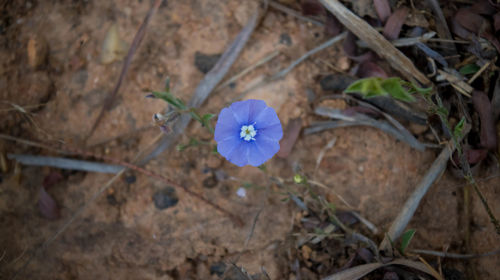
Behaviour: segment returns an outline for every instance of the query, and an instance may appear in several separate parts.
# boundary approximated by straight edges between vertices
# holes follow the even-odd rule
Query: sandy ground
[[[285,190],[271,183],[259,169],[251,167],[238,168],[211,152],[211,146],[199,146],[180,152],[172,148],[149,163],[146,167],[183,185],[241,217],[246,222],[243,227],[235,226],[228,217],[180,190],[176,191],[179,201],[176,206],[161,210],[154,206],[154,194],[167,187],[164,183],[136,172],[128,172],[126,178],[118,180],[88,208],[58,239],[27,266],[21,279],[218,279],[211,271],[221,261],[235,261],[252,273],[259,273],[263,266],[272,279],[295,279],[290,264],[293,260],[285,252],[294,246],[289,242],[299,209],[292,202],[283,202]],[[105,34],[114,23],[122,40],[130,43],[150,6],[150,1],[115,0],[111,1],[67,1],[11,4],[10,26],[2,28],[0,52],[0,98],[22,106],[46,103],[31,114],[36,125],[14,111],[2,112],[0,128],[3,133],[55,143],[59,141],[72,145],[80,143],[90,129],[106,97],[112,90],[122,68],[122,60],[104,66],[99,59]],[[256,5],[250,1],[192,1],[171,1],[161,6],[151,22],[143,42],[133,60],[116,102],[88,143],[90,151],[130,161],[138,151],[149,145],[160,131],[151,124],[151,116],[166,106],[160,101],[144,98],[148,91],[162,88],[166,77],[171,76],[173,92],[186,101],[204,75],[194,65],[195,53],[216,54],[224,51],[252,14]],[[337,129],[313,135],[301,135],[287,159],[274,157],[267,165],[269,175],[289,179],[298,171],[326,185],[329,189],[319,191],[340,208],[345,207],[331,191],[338,193],[365,217],[379,228],[379,240],[415,186],[434,160],[438,151],[429,149],[421,153],[375,129],[358,127]],[[25,261],[29,251],[53,235],[62,224],[103,185],[110,179],[112,175],[63,171],[65,179],[48,190],[61,208],[61,219],[50,221],[40,215],[37,205],[39,186],[50,169],[22,166],[19,178],[10,173],[2,175],[0,192],[0,279],[9,275]],[[264,75],[274,73],[326,39],[321,29],[270,9],[231,70],[230,75],[239,72],[275,50],[281,53],[268,63],[245,76],[234,85],[214,92],[199,111],[216,113]],[[463,249],[463,182],[448,172],[431,188],[409,226],[418,230],[410,248],[457,252]],[[242,97],[263,99],[277,110],[283,125],[300,116],[304,127],[313,120],[311,104],[307,100],[306,89],[311,89],[319,96],[323,95],[317,81],[333,71],[322,62],[329,62],[345,72],[351,64],[337,45],[308,60],[282,79],[247,93]],[[472,195],[473,218],[471,248],[475,253],[498,249],[500,241],[477,197]],[[443,261],[443,265],[463,271],[467,265],[476,267],[479,279],[498,279],[499,256],[465,262]],[[47,60],[35,69],[29,65],[26,48],[30,40],[46,42],[48,49]],[[499,177],[480,182],[480,186],[494,212],[500,217]],[[4,151],[48,155],[47,151],[2,141]],[[192,123],[178,142],[187,143],[191,137],[208,139],[199,124]],[[316,160],[321,150],[335,136],[336,144],[326,153],[318,171],[314,171]],[[251,241],[244,246],[255,216],[262,208]],[[243,199],[235,191],[245,183],[253,183]],[[498,168],[488,167],[479,172],[478,179],[498,172]],[[214,177],[213,171],[225,172],[226,179]],[[282,41],[286,33],[292,42]]]

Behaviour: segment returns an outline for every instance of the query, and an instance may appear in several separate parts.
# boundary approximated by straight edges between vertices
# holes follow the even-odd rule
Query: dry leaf
[[[127,53],[128,49],[128,44],[119,37],[117,25],[113,24],[108,31],[104,40],[100,57],[101,64],[108,64],[113,62],[118,61],[123,59]]]
[[[475,110],[478,112],[481,123],[480,134],[480,141],[482,146],[490,150],[496,150],[497,144],[497,137],[495,125],[493,118],[492,107],[489,99],[487,95],[482,91],[474,90],[472,96],[472,100]]]
[[[402,8],[397,9],[388,19],[384,27],[383,35],[389,40],[394,40],[398,38],[399,34],[408,14],[409,10],[409,9],[405,7],[400,7]]]
[[[391,9],[388,0],[373,0],[374,7],[379,19],[384,23],[385,23],[390,16],[391,14]]]
[[[302,126],[302,122],[301,118],[297,118],[289,121],[285,130],[283,139],[280,142],[280,149],[278,153],[277,154],[278,157],[283,158],[287,158],[293,148],[294,145],[300,133]]]
[[[55,201],[50,194],[47,193],[44,187],[41,187],[39,193],[39,197],[38,206],[41,213],[44,217],[50,220],[55,220],[59,218],[60,218],[60,210]]]

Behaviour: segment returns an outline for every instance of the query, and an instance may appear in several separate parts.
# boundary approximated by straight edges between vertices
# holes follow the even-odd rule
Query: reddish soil
[[[136,178],[135,182],[119,179],[82,213],[52,244],[33,259],[18,279],[218,279],[209,269],[219,262],[235,262],[251,273],[260,273],[263,266],[272,279],[295,279],[292,264],[296,247],[292,234],[302,211],[290,201],[283,201],[287,191],[268,180],[261,170],[253,167],[238,168],[210,151],[212,147],[203,145],[180,152],[173,147],[148,163],[145,167],[193,190],[242,218],[245,223],[243,227],[236,226],[228,217],[181,190],[175,190],[179,200],[176,206],[161,210],[154,206],[153,195],[166,187],[165,183],[136,172],[127,172],[125,178]],[[2,4],[6,8],[0,32],[0,96],[2,103],[0,130],[9,135],[56,144],[79,145],[89,132],[107,95],[111,92],[121,71],[123,60],[104,65],[100,63],[101,48],[107,32],[114,23],[122,40],[131,42],[152,1],[115,0],[111,1],[45,1]],[[136,53],[114,105],[87,143],[88,151],[130,161],[161,132],[151,124],[151,116],[166,107],[162,101],[144,98],[148,91],[162,88],[168,75],[171,79],[173,93],[187,101],[204,75],[194,65],[195,52],[214,54],[223,52],[245,24],[257,5],[251,1],[235,0],[213,1],[194,0],[190,1],[169,1],[161,6],[149,25],[144,40]],[[438,151],[431,149],[420,152],[376,129],[356,127],[338,129],[311,135],[301,135],[287,159],[275,157],[267,164],[267,175],[290,180],[297,171],[329,187],[317,190],[341,209],[346,207],[332,192],[339,194],[362,215],[377,226],[379,233],[371,236],[379,241],[410,194],[436,157]],[[61,209],[61,218],[51,221],[42,216],[37,206],[39,189],[44,178],[53,168],[17,166],[9,160],[9,170],[1,176],[0,190],[0,279],[8,279],[26,260],[31,250],[49,238],[113,176],[108,174],[61,171],[65,179],[48,189]],[[325,41],[323,30],[270,8],[267,14],[227,76],[239,72],[275,50],[281,51],[277,57],[237,81],[235,86],[216,90],[200,109],[200,113],[216,113],[258,80],[283,68],[304,53]],[[464,253],[463,180],[455,179],[448,170],[426,195],[410,225],[417,231],[410,248]],[[301,64],[283,79],[246,93],[243,99],[260,98],[276,109],[284,127],[292,119],[301,117],[305,128],[314,118],[305,91],[311,88],[319,97],[323,94],[317,80],[333,71],[324,62],[332,64],[342,71],[348,71],[350,63],[337,44]],[[499,248],[500,240],[476,195],[472,194],[473,223],[470,249],[474,252],[486,252]],[[465,272],[466,266],[476,267],[478,279],[498,279],[499,255],[465,261],[442,260],[444,266]],[[480,186],[496,217],[500,216],[499,177],[480,181]],[[1,153],[55,154],[49,151],[1,140]],[[193,122],[177,143],[188,143],[190,138],[211,140],[198,123]],[[28,60],[28,43],[31,39],[41,44],[41,63],[33,67]],[[316,174],[314,170],[318,154],[333,137],[337,138],[335,145],[327,151]],[[495,163],[476,174],[478,180],[499,172]],[[43,105],[28,110],[31,120],[24,113],[14,110],[10,103],[22,106]],[[252,183],[245,198],[238,197],[235,192],[245,183]],[[250,242],[244,246],[255,216],[262,209]],[[291,45],[280,42],[280,35],[287,33],[291,39]],[[225,172],[227,178],[212,178],[212,171]],[[436,263],[438,258],[428,257],[429,262]],[[290,184],[290,188],[299,191],[299,186]]]

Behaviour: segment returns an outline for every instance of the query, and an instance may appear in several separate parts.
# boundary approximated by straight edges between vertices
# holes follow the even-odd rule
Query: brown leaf
[[[372,77],[388,78],[388,76],[386,72],[377,64],[371,61],[365,61],[360,64],[357,72],[356,73],[357,76],[361,78]]]
[[[329,12],[327,12],[325,26],[325,34],[329,35],[330,36],[335,36],[339,34],[340,34],[341,31],[343,26],[342,25],[337,19],[334,15]]]
[[[499,76],[496,81],[493,93],[491,100],[492,111],[493,117],[493,121],[495,122],[499,119],[500,115],[500,76]]]
[[[323,15],[325,11],[325,10],[323,6],[319,1],[315,0],[305,0],[301,2],[302,14],[305,15]]]
[[[480,0],[474,4],[470,7],[470,11],[476,13],[476,14],[489,15],[493,15],[496,11],[495,6],[494,8],[488,0]]]
[[[500,29],[500,12],[499,12],[495,14],[493,18],[494,20],[494,28],[495,32],[498,32]]]
[[[458,19],[454,18],[451,21],[451,25],[453,33],[454,33],[460,37],[466,39],[470,39],[472,36],[473,38],[473,33],[464,28],[457,20]]]
[[[373,0],[374,7],[378,17],[384,24],[390,16],[391,14],[391,9],[388,0]]]
[[[500,43],[493,33],[490,22],[485,18],[480,15],[473,12],[470,9],[464,8],[458,10],[454,17],[457,22],[466,29],[481,37],[483,37],[488,40],[492,44],[493,44],[500,54]]]
[[[366,262],[369,263],[373,261],[374,256],[372,252],[366,248],[359,248],[356,253],[357,253],[358,256]]]
[[[368,51],[363,54],[359,55],[357,53],[357,48],[358,50],[356,43],[357,37],[351,32],[349,32],[346,37],[343,44],[343,49],[347,56],[351,59],[357,62],[362,62],[374,60],[376,57],[375,53]]]
[[[465,151],[465,155],[467,160],[469,164],[476,164],[486,158],[488,151],[485,149],[468,149],[466,150]]]
[[[63,179],[63,177],[60,172],[53,171],[50,173],[44,178],[42,186],[43,188],[47,189],[56,184]]]
[[[478,35],[480,34],[481,30],[483,30],[487,24],[487,22],[485,18],[478,14],[471,11],[470,9],[466,8],[460,8],[455,15],[455,17],[456,21],[462,26],[468,30]]]
[[[489,99],[487,95],[482,91],[474,90],[472,96],[472,100],[475,110],[478,112],[481,124],[480,133],[480,138],[481,146],[490,150],[496,150],[497,144],[497,137],[495,125],[493,118],[493,114],[491,104]]]
[[[50,220],[55,220],[59,218],[60,218],[60,210],[55,201],[50,194],[47,193],[44,187],[40,187],[38,205],[41,215]]]
[[[302,126],[302,122],[301,118],[297,118],[289,121],[285,130],[283,139],[280,142],[280,149],[278,153],[277,154],[278,157],[283,158],[287,158],[289,155],[300,133]]]
[[[408,14],[409,10],[409,9],[405,7],[400,7],[402,8],[397,9],[388,19],[384,27],[383,35],[389,40],[394,40],[398,38],[399,34]]]

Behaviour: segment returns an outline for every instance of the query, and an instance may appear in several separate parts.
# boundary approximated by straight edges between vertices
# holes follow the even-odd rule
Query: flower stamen
[[[255,137],[257,133],[257,129],[256,131],[253,125],[245,125],[241,127],[240,136],[240,138],[242,138],[246,141],[251,141],[251,140],[255,141]]]

